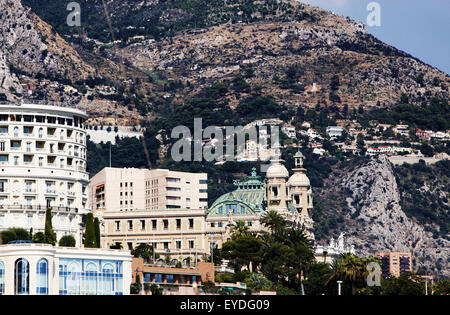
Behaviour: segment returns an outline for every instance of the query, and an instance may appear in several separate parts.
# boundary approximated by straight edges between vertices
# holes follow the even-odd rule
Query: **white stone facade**
[[[345,233],[341,233],[336,241],[332,237],[329,244],[330,245],[321,246],[317,246],[315,250],[315,255],[316,261],[321,262],[331,263],[339,257],[339,255],[347,254],[351,254],[355,255],[356,254],[355,250],[354,245],[346,244],[344,237]]]
[[[88,192],[89,176],[86,170],[86,134],[84,130],[84,123],[87,117],[86,112],[73,108],[39,104],[24,104],[0,104],[0,230],[16,227],[28,229],[33,228],[33,232],[44,231],[45,224],[45,211],[48,207],[52,208],[53,219],[52,223],[58,239],[67,234],[75,235],[77,245],[81,245],[81,214],[85,213],[88,203]]]

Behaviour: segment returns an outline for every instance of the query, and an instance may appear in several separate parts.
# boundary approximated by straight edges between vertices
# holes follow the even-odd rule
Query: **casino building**
[[[45,104],[28,102],[19,104],[0,103],[0,231],[13,227],[20,227],[28,230],[32,228],[34,233],[45,230],[45,212],[48,207],[52,209],[52,223],[58,239],[67,234],[73,234],[79,247],[82,239],[81,223],[82,216],[88,205],[88,191],[89,177],[86,171],[86,134],[83,126],[87,117],[86,112],[73,108],[56,106]]]
[[[293,175],[289,177],[289,172],[283,164],[281,157],[281,149],[279,144],[275,144],[273,148],[273,154],[270,165],[266,173],[266,181],[262,181],[254,168],[251,175],[244,180],[235,182],[236,190],[219,197],[207,210],[206,223],[206,228],[209,244],[209,248],[218,247],[231,238],[232,230],[237,221],[243,221],[250,232],[260,232],[266,229],[260,222],[261,218],[269,211],[276,211],[294,226],[304,229],[309,239],[314,239],[313,228],[313,222],[311,218],[312,204],[312,194],[310,182],[303,167],[304,156],[299,152],[294,155],[295,163]]]

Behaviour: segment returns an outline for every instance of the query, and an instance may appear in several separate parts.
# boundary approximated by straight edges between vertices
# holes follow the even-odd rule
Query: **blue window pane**
[[[36,293],[40,295],[47,295],[48,293],[48,263],[46,259],[40,259],[37,264],[37,269],[36,267],[37,272],[36,277]]]
[[[60,259],[59,272],[60,277],[59,288],[59,293],[63,295],[70,294],[121,295],[123,294],[123,265],[121,261],[99,260],[75,259]]]
[[[27,260],[23,258],[19,258],[15,263],[15,294],[18,295],[29,294],[29,264]]]
[[[4,267],[5,269],[4,264],[1,260],[0,262],[0,295],[4,294],[4,272],[5,274]]]

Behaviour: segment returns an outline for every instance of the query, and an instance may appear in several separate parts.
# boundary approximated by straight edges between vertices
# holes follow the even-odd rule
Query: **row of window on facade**
[[[168,284],[175,283],[175,280],[178,280],[178,283],[193,283],[197,282],[197,276],[193,275],[175,275],[171,274],[149,273],[144,273],[144,280],[143,278],[144,283],[153,283],[151,282],[160,283],[166,283]],[[182,279],[185,281],[180,281]],[[187,264],[187,262],[184,263]],[[174,263],[173,261],[172,264]]]
[[[151,219],[151,229],[153,230],[157,230],[158,228],[158,221],[157,219],[153,219],[152,221]],[[147,222],[147,220],[139,220],[140,230],[146,230]],[[182,228],[182,219],[175,219],[175,225],[176,229],[181,230]],[[162,226],[164,230],[168,230],[169,228],[169,220],[167,219],[163,219],[162,222]],[[133,230],[134,228],[134,220],[127,220],[127,226],[128,230]],[[186,220],[188,221],[188,228],[190,229],[194,229],[194,219],[190,218]],[[116,231],[120,231],[121,229],[121,225],[122,221],[115,221],[115,225]]]
[[[177,239],[174,243],[175,247],[170,246],[171,242],[166,241],[160,242],[151,242],[151,244],[156,250],[161,249],[168,250],[172,249],[181,250],[183,249],[182,241]],[[191,250],[196,248],[195,247],[195,240],[187,240],[187,249]],[[133,243],[128,241],[127,245],[129,250],[133,250]],[[120,246],[122,242],[116,242],[116,246]]]
[[[37,183],[36,180],[25,180],[25,187],[24,192],[36,192]],[[60,182],[61,192],[65,191],[63,190],[65,185],[67,189],[67,193],[70,195],[74,194],[73,190],[75,183],[71,182]],[[56,182],[54,181],[46,181],[45,184],[46,188],[45,192],[50,193],[55,193]],[[7,190],[8,182],[9,184],[8,179],[0,179],[0,192],[4,192]],[[87,185],[82,185],[82,194],[86,194]],[[15,180],[12,184],[16,186],[18,183],[20,186],[19,181]]]
[[[67,118],[51,116],[33,115],[9,114],[11,115],[4,114],[0,114],[0,122],[14,122],[37,123],[41,123],[56,124],[61,125],[78,127],[83,128],[85,121],[83,118],[75,116],[72,118]]]
[[[179,178],[167,177],[166,180],[167,183],[180,183],[181,181],[181,179]],[[200,185],[205,184],[207,184],[207,180],[200,179],[199,182]],[[185,184],[191,184],[191,180],[187,180],[186,179]]]
[[[226,204],[225,206],[225,210],[223,206],[218,207],[217,213],[218,215],[222,215],[224,214],[226,215],[231,214],[235,214],[235,215],[239,214],[244,215],[246,214],[246,210],[245,206],[240,205],[239,207],[239,209],[237,204]]]
[[[40,225],[44,222],[45,216],[42,214],[27,214],[26,218],[27,220],[27,225],[32,227],[35,223]],[[57,217],[59,222],[58,222],[60,226],[68,225],[72,225],[72,222],[74,218],[72,214],[68,216],[63,216]],[[0,227],[4,227],[5,225],[5,215],[0,215]],[[52,219],[52,223],[57,224],[55,215]],[[7,219],[6,222],[8,221]]]
[[[100,294],[113,295],[119,295],[123,294],[123,275],[122,262],[116,261],[98,261],[79,259],[60,259],[59,266],[59,282],[58,293],[63,295],[70,294],[91,294],[96,295]],[[19,295],[26,295],[30,294],[32,289],[35,289],[35,294],[40,295],[48,295],[50,291],[49,270],[49,263],[47,259],[43,258],[39,259],[36,265],[36,281],[32,288],[30,281],[30,265],[27,259],[23,258],[18,258],[14,264],[14,294]],[[6,285],[5,280],[6,271],[4,262],[0,260],[0,295],[5,294]]]
[[[56,143],[49,143],[47,153],[53,154],[57,152],[61,154],[67,154],[71,156],[85,158],[86,154],[86,149],[82,147],[75,145],[67,145],[68,149],[66,152],[66,143]],[[0,151],[4,152],[8,150],[18,151],[22,151],[22,140],[9,140],[9,148],[6,141],[0,141]],[[47,141],[36,141],[34,142],[30,141],[26,141],[24,149],[28,153],[32,153],[32,148],[34,143],[34,152],[45,152],[46,148]]]
[[[37,129],[37,138],[53,138],[57,137],[58,131],[57,133],[57,128],[53,128],[49,127],[45,129],[46,133],[44,133],[44,128],[39,128],[31,126],[25,126],[22,128],[18,126],[12,127],[12,136],[16,138],[21,136],[30,137],[34,137],[34,130]],[[66,140],[64,139],[73,140],[76,142],[81,144],[85,144],[85,134],[80,132],[73,132],[73,130],[68,129],[68,130],[62,128],[59,132],[59,136],[61,140]],[[0,135],[4,135],[9,134],[9,126],[0,126]]]
[[[59,166],[57,163],[57,158],[54,156],[48,156],[44,164],[45,158],[46,157],[38,156],[37,161],[37,166],[42,167],[49,167],[53,168],[58,167],[62,169],[66,168],[70,168],[79,171],[84,171],[86,168],[86,162],[76,160],[73,164],[73,158],[59,158]],[[25,154],[22,156],[16,155],[12,155],[11,161],[13,166],[27,165],[28,166],[36,166],[36,159],[33,155],[29,155]],[[0,165],[8,165],[10,161],[9,154],[0,154]]]
[[[219,227],[220,228],[224,226],[224,223],[222,222],[211,222],[210,225],[211,228]],[[251,221],[247,221],[246,225],[250,227],[254,226],[253,225],[253,222]]]

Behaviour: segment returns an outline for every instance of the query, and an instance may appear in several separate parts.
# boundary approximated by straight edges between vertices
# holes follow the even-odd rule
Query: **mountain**
[[[66,22],[68,1],[2,0],[1,26],[4,36],[0,38],[0,50],[6,57],[10,70],[24,87],[31,82],[39,96],[45,93],[48,99],[58,102],[68,102],[87,109],[91,116],[105,122],[131,123],[144,119],[149,121],[158,116],[169,118],[179,106],[188,102],[219,81],[230,87],[239,83],[237,88],[231,88],[220,97],[229,108],[235,109],[241,100],[255,95],[272,96],[278,104],[292,108],[299,106],[313,108],[319,103],[338,112],[344,108],[365,107],[386,107],[398,103],[403,95],[410,103],[417,104],[435,97],[448,99],[450,76],[395,48],[385,44],[370,35],[363,24],[293,0],[274,1],[222,0],[187,0],[105,1],[114,36],[110,34],[103,3],[99,0],[81,1],[82,27],[69,27]],[[14,81],[13,75],[4,75],[9,83]],[[6,86],[2,89],[8,94],[15,94]],[[42,86],[45,79],[55,83]],[[21,90],[17,89],[15,95],[20,98]],[[118,41],[113,46],[112,39]],[[5,35],[11,32],[16,36]]]

